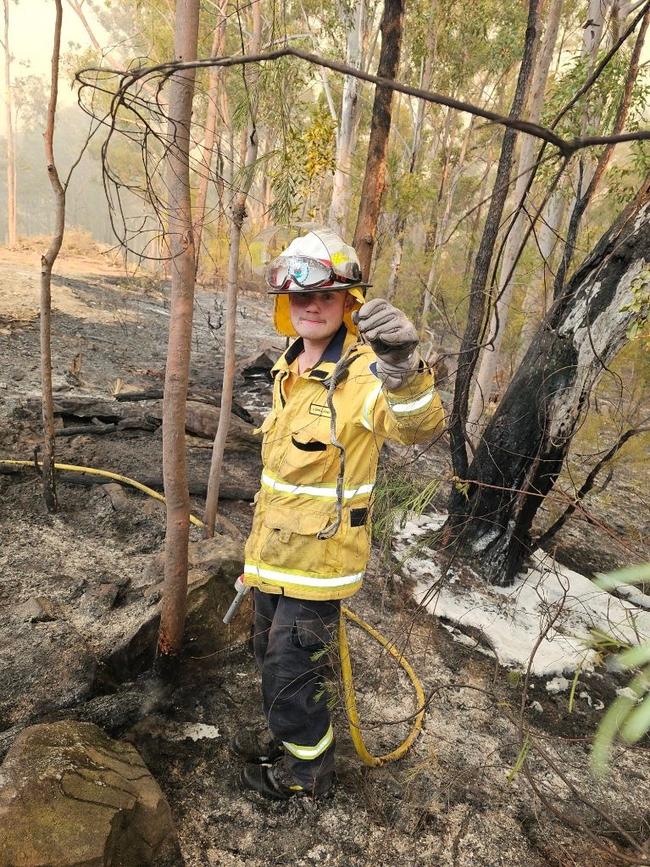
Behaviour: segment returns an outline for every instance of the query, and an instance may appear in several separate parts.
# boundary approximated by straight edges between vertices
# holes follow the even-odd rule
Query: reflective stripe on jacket
[[[399,391],[385,391],[373,371],[376,357],[368,345],[355,347],[347,377],[335,389],[336,435],[345,448],[345,475],[343,489],[343,515],[340,527],[330,539],[319,540],[316,535],[334,522],[336,515],[336,484],[339,467],[339,451],[330,441],[330,414],[327,404],[328,379],[342,353],[355,343],[356,337],[342,326],[330,343],[317,366],[299,376],[289,369],[302,350],[301,338],[294,342],[274,366],[273,407],[261,426],[263,469],[251,533],[246,544],[244,578],[247,585],[301,599],[336,599],[350,596],[360,589],[370,549],[370,508],[380,449],[386,439],[405,444],[428,441],[443,424],[443,409],[431,373],[423,368]]]

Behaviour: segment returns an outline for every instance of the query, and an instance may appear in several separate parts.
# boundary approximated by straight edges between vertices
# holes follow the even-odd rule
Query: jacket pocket
[[[339,451],[331,443],[329,438],[324,429],[320,428],[294,432],[287,437],[287,448],[283,458],[281,473],[282,477],[288,481],[298,484],[320,483],[327,476],[337,458]]]
[[[331,539],[319,540],[317,535],[335,520],[335,510],[319,510],[296,504],[296,506],[270,507],[264,510],[262,521],[260,556],[264,563],[297,572],[338,575],[342,567],[342,536],[346,530],[343,521],[337,533]]]

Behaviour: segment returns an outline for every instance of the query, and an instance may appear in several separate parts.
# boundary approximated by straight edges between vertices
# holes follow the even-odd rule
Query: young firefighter
[[[297,794],[324,795],[334,780],[334,738],[322,682],[326,662],[324,649],[336,640],[341,601],[360,589],[370,549],[370,506],[380,448],[386,439],[405,444],[430,440],[443,423],[443,412],[431,375],[414,351],[418,341],[414,326],[402,312],[381,298],[364,304],[363,284],[356,251],[327,229],[296,238],[267,268],[266,281],[275,298],[274,321],[278,333],[297,338],[274,366],[273,408],[262,424],[262,475],[251,534],[246,544],[244,582],[254,588],[254,650],[262,676],[263,705],[269,733],[242,730],[233,740],[233,750],[247,761],[241,776],[242,785],[272,799],[285,800]],[[336,436],[345,449],[342,520],[335,534],[325,538],[337,515],[336,487],[340,451],[332,444],[327,397],[330,377],[338,360],[351,349],[347,375],[335,389]]]

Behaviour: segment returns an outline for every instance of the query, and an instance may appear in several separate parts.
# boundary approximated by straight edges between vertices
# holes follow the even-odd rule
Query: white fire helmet
[[[356,328],[350,315],[364,303],[365,291],[369,284],[362,282],[358,257],[353,247],[347,244],[334,232],[326,228],[313,230],[293,240],[286,249],[266,266],[265,277],[269,293],[275,295],[274,321],[277,332],[286,336],[296,336],[296,332],[291,322],[289,297],[292,292],[347,290],[356,302],[345,314],[344,321],[348,330],[356,334]]]

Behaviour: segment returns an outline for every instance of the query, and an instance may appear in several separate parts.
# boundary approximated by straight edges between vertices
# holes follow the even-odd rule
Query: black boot
[[[278,777],[275,766],[256,764],[245,764],[240,776],[240,783],[243,788],[254,791],[271,800],[286,801],[295,796],[306,794],[305,789],[299,784],[288,785]]]
[[[284,755],[284,748],[281,742],[276,739],[267,731],[257,731],[242,729],[231,740],[231,751],[239,757],[256,764],[271,764]]]
[[[319,780],[317,785],[313,788],[308,788],[298,783],[286,766],[286,759],[280,759],[275,765],[245,764],[240,776],[240,784],[245,789],[254,791],[266,798],[279,801],[286,801],[293,797],[306,795],[315,798],[327,797],[331,792],[334,780],[331,776],[329,781]]]

